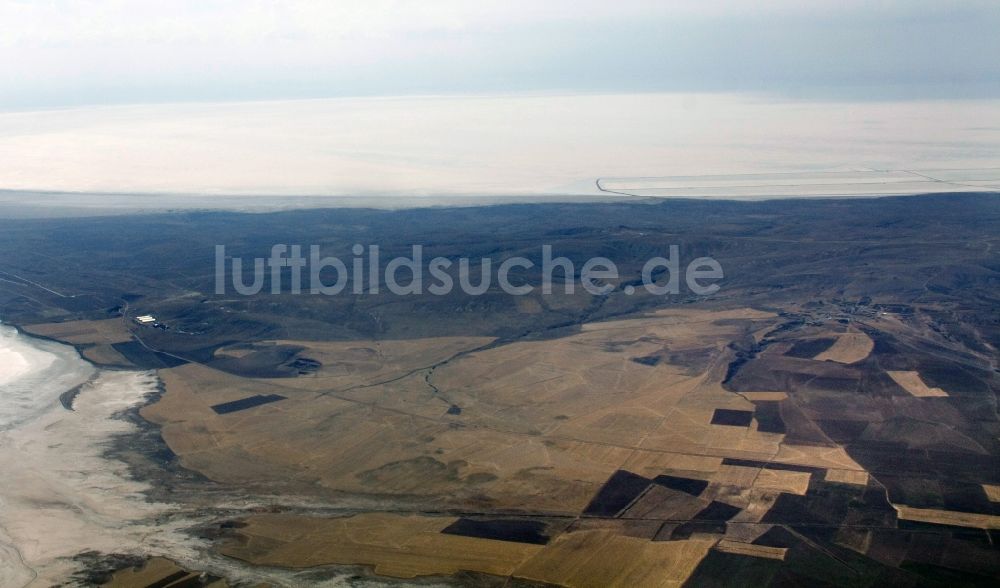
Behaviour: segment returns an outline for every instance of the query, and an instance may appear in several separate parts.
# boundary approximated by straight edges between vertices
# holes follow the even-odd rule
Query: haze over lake
[[[92,107],[0,113],[0,190],[209,194],[220,195],[439,196],[596,194],[596,177],[681,176],[777,172],[862,171],[872,169],[1000,168],[1000,100],[806,101],[747,94],[642,93],[611,95],[532,95],[461,97],[349,98],[292,101]]]

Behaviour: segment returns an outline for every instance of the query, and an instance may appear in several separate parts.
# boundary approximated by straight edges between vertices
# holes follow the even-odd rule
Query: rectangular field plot
[[[711,424],[744,427],[748,427],[751,423],[753,414],[752,411],[724,409],[716,409],[713,414]]]
[[[212,410],[221,415],[244,410],[258,406],[286,399],[286,397],[275,394],[269,394],[267,395],[256,395],[234,401],[213,405]]]

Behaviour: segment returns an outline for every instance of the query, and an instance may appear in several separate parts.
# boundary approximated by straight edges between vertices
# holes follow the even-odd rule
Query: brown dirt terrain
[[[492,506],[578,512],[613,471],[625,467],[651,470],[666,464],[685,471],[684,460],[695,460],[709,478],[723,457],[772,460],[782,463],[861,470],[840,448],[784,445],[781,434],[758,432],[756,421],[746,428],[710,424],[715,409],[754,410],[753,403],[718,386],[720,365],[718,361],[697,377],[670,363],[648,365],[634,360],[664,349],[715,346],[717,359],[725,356],[725,342],[756,321],[769,320],[769,314],[746,311],[706,312],[673,311],[642,318],[587,325],[581,333],[552,341],[516,343],[447,358],[489,342],[481,339],[357,343],[309,343],[307,354],[324,362],[317,374],[291,379],[248,379],[193,364],[160,371],[167,391],[159,402],[142,410],[144,417],[162,426],[162,435],[184,465],[218,481],[261,486],[273,484],[305,494],[333,491],[413,496],[458,505],[486,501]],[[212,407],[255,395],[282,395],[285,400],[220,415]],[[800,493],[804,479],[792,472],[768,473],[756,483]]]
[[[225,588],[229,585],[225,580],[219,579],[199,582],[200,573],[187,571],[168,559],[160,557],[153,557],[146,561],[141,567],[133,568],[126,568],[115,572],[110,580],[102,585],[108,588],[143,588],[151,586],[161,586],[165,588],[193,585],[215,588]]]
[[[36,324],[24,326],[24,330],[30,333],[56,339],[71,344],[103,344],[107,345],[124,342],[131,340],[131,335],[120,318],[99,320],[84,320]]]
[[[622,585],[680,585],[717,540],[697,534],[687,539],[649,543],[661,520],[694,516],[717,501],[740,512],[726,534],[730,553],[775,559],[778,550],[746,545],[770,528],[761,522],[779,495],[804,496],[814,477],[812,471],[794,468],[835,468],[853,481],[866,472],[838,446],[786,444],[783,434],[761,431],[755,418],[746,427],[712,423],[717,410],[754,411],[757,398],[727,391],[720,385],[731,352],[726,343],[775,320],[773,314],[754,311],[704,311],[674,310],[642,317],[584,325],[578,333],[551,340],[491,346],[486,338],[325,343],[281,341],[306,348],[301,354],[322,362],[318,372],[293,379],[245,378],[194,363],[160,371],[167,393],[141,414],[156,423],[182,465],[221,482],[306,495],[392,496],[410,503],[462,509],[512,510],[565,515],[580,513],[617,470],[653,477],[666,474],[704,482],[703,496],[685,504],[669,490],[650,491],[622,516],[651,519],[650,530],[599,530],[586,526],[555,537],[546,547],[440,534],[454,519],[369,513],[343,519],[280,515],[253,516],[221,549],[225,554],[256,563],[302,567],[337,564],[370,564],[377,573],[400,577],[453,574],[462,569],[569,586]],[[699,374],[668,360],[672,352],[715,349]],[[220,415],[214,407],[254,396],[274,394],[285,399]],[[728,459],[777,464],[773,468],[722,463]],[[764,401],[787,399],[787,393],[770,392]],[[601,564],[626,560],[635,563],[626,568]],[[618,556],[594,556],[597,546]]]

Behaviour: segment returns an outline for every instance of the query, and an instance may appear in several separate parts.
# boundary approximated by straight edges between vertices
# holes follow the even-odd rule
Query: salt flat
[[[686,195],[704,175],[828,171],[866,173],[875,170],[1000,168],[1000,100],[811,101],[752,94],[641,93],[609,95],[438,96],[100,107],[0,113],[0,190],[194,194],[218,196],[306,196],[292,206],[310,206],[309,196],[350,196],[369,200],[352,204],[369,206],[387,197],[408,197],[426,205],[444,197],[499,197],[515,195],[596,195],[596,178],[688,177],[666,195]],[[926,191],[922,178],[908,177],[910,185],[892,185],[893,193]],[[739,188],[702,188],[696,193],[711,197],[739,195]],[[777,195],[809,195],[808,188],[784,187]],[[960,172],[949,174],[949,179],[996,180]]]
[[[9,349],[0,349],[0,385],[2,385],[15,380],[31,369],[30,365],[23,355]]]
[[[82,361],[71,347],[48,341],[32,341],[30,345],[12,328],[0,325],[0,415],[0,432],[37,417],[53,404],[58,404],[58,397],[61,393],[87,381],[95,371],[93,367]]]
[[[131,480],[123,463],[104,458],[112,437],[133,431],[135,426],[114,416],[141,401],[157,387],[154,373],[138,371],[98,371],[79,358],[73,348],[52,342],[29,339],[4,326],[0,332],[0,365],[4,366],[0,395],[0,497],[0,586],[48,585],[63,581],[78,567],[70,559],[86,548],[111,553],[134,552],[152,549],[180,556],[190,555],[187,538],[179,534],[176,523],[158,524],[153,517],[171,510],[169,506],[145,501],[148,484]],[[82,385],[72,411],[65,410],[59,401],[59,394],[75,385]]]

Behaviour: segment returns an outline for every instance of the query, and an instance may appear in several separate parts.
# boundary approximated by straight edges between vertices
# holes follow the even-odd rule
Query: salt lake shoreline
[[[13,327],[19,335],[31,339],[50,342],[73,348],[78,358],[98,371],[121,372],[152,371],[155,376],[157,383],[155,392],[148,394],[138,403],[119,414],[117,418],[125,420],[137,428],[134,433],[116,436],[104,457],[127,463],[134,481],[151,483],[150,500],[162,499],[164,494],[173,494],[167,490],[169,482],[177,481],[179,476],[207,484],[215,484],[211,480],[176,465],[173,459],[175,455],[160,435],[160,426],[142,417],[140,413],[142,409],[158,402],[166,390],[155,370],[145,370],[97,363],[87,358],[82,352],[84,345],[71,343],[49,336],[31,333],[16,323],[0,322],[2,326]],[[84,382],[60,394],[60,402],[66,410],[73,411],[72,402],[88,382]],[[154,469],[146,467],[140,469],[135,462],[125,458],[125,452],[137,452],[158,467]]]
[[[14,586],[36,586],[40,581],[72,585],[94,585],[108,580],[113,571],[142,564],[150,556],[164,557],[187,569],[202,571],[240,585],[255,585],[264,580],[275,585],[336,582],[361,577],[370,586],[454,586],[454,579],[437,577],[408,582],[378,578],[368,566],[323,566],[313,569],[292,569],[254,566],[216,554],[209,547],[221,523],[278,501],[287,509],[329,516],[347,516],[359,511],[362,505],[318,503],[289,496],[253,496],[218,483],[181,466],[160,434],[160,427],[142,418],[140,411],[160,398],[166,389],[154,370],[110,369],[83,358],[80,347],[25,331],[19,324],[1,323],[29,341],[40,341],[74,348],[74,354],[95,371],[84,382],[57,394],[52,404],[32,420],[51,421],[61,413],[78,414],[94,411],[94,405],[84,402],[73,411],[59,398],[74,390],[82,401],[91,400],[104,375],[132,373],[150,379],[142,398],[101,418],[111,428],[95,446],[93,438],[74,438],[69,442],[85,449],[96,448],[97,455],[80,454],[86,459],[96,458],[82,474],[114,477],[127,487],[122,494],[101,495],[105,489],[122,490],[117,486],[85,485],[78,497],[90,506],[86,512],[72,514],[85,524],[109,524],[88,537],[105,541],[103,548],[93,546],[100,541],[81,540],[73,543],[73,555],[43,555],[43,568],[31,567],[33,560],[22,556],[17,542],[10,541],[23,569],[35,575]],[[41,435],[44,445],[54,444],[61,454],[60,431],[51,434],[46,426]],[[119,538],[142,530],[142,541],[117,550]],[[19,505],[31,518],[26,524],[24,515],[14,521],[33,528],[38,507]],[[18,460],[3,452],[12,446],[0,444],[0,462]],[[23,489],[13,482],[14,500],[24,503]],[[0,505],[8,497],[0,486]],[[101,503],[101,499],[106,499],[111,519]],[[67,497],[65,487],[55,499]],[[84,437],[94,431],[80,430]],[[67,551],[65,543],[56,546]]]
[[[165,495],[170,494],[163,484],[175,473],[167,471],[171,454],[160,436],[158,427],[142,418],[138,411],[162,396],[163,386],[155,372],[108,367],[96,364],[82,355],[80,347],[54,338],[27,332],[21,324],[3,322],[2,326],[15,330],[14,338],[21,338],[22,344],[50,354],[54,351],[36,346],[33,342],[43,342],[60,346],[69,357],[68,347],[73,347],[72,359],[89,368],[76,379],[79,383],[65,390],[53,390],[38,412],[29,416],[26,421],[14,422],[8,432],[15,436],[27,429],[36,421],[51,421],[58,426],[64,423],[59,417],[59,411],[75,412],[70,404],[82,391],[95,389],[108,374],[131,374],[145,382],[153,381],[156,385],[133,389],[141,397],[124,400],[127,404],[124,410],[115,410],[98,418],[111,428],[105,435],[100,430],[95,438],[67,441],[75,446],[71,451],[92,451],[82,457],[98,460],[87,466],[107,465],[107,471],[99,467],[81,473],[85,479],[88,474],[118,476],[135,489],[131,494],[110,498],[129,501],[137,499],[136,491],[150,510],[173,509]],[[65,581],[87,583],[96,580],[126,560],[135,561],[135,554],[90,551],[87,543],[81,543],[79,554],[68,559],[76,562],[74,573]],[[11,547],[21,561],[22,573],[30,573],[35,578],[27,578],[27,586],[53,578],[44,576],[40,578],[31,558],[23,556],[13,536]],[[10,490],[14,491],[12,509],[5,513],[23,524],[24,514],[18,520],[16,508],[32,510],[19,503],[24,498],[16,491],[29,489],[18,487],[16,480]],[[8,457],[16,461],[20,451],[39,439],[18,440],[12,437],[6,449],[15,454]],[[46,491],[44,465],[39,473],[29,468],[21,468],[23,475],[38,477],[44,483],[40,488]],[[11,381],[14,385],[20,378],[35,376],[51,368],[45,365]],[[66,559],[65,555],[51,559],[43,548],[37,556],[50,563]],[[154,467],[138,468],[136,461],[127,457],[139,455]],[[40,438],[41,442],[61,444],[57,433],[53,433],[55,439],[49,440],[47,428]],[[81,500],[100,500],[100,485],[96,496],[81,494]],[[130,524],[127,517],[112,524]],[[107,513],[98,511],[97,518],[106,517]],[[137,521],[147,515],[137,512]],[[86,425],[86,421],[80,420],[76,426]],[[123,385],[130,386],[130,379]]]

